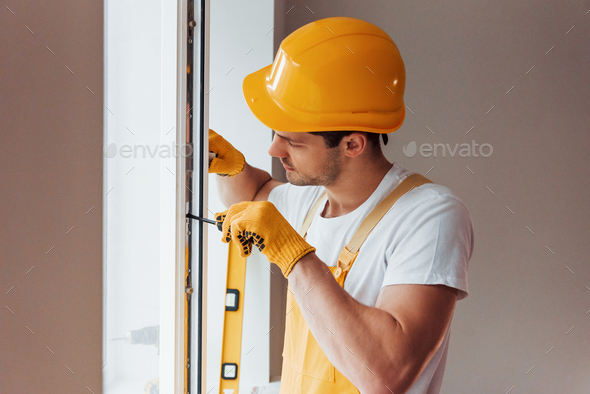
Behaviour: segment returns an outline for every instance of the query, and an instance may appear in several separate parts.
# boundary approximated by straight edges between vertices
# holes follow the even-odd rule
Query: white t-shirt
[[[380,220],[364,243],[344,283],[344,289],[355,299],[365,305],[374,307],[382,287],[397,284],[441,284],[458,289],[458,301],[468,296],[467,279],[468,264],[474,248],[474,236],[470,213],[461,201],[447,188],[441,185],[429,183],[412,190],[398,199],[391,210]],[[319,215],[324,210],[325,202],[318,209],[306,236],[306,241],[317,249],[316,254],[327,266],[335,266],[340,253],[367,215],[407,176],[414,173],[393,162],[392,167],[371,196],[353,212],[335,218],[324,218]],[[320,186],[297,186],[287,183],[274,188],[268,198],[295,229],[299,231],[308,212],[325,189]],[[412,394],[434,394],[439,393],[445,368],[450,334],[450,324],[443,342],[425,369],[407,393]]]

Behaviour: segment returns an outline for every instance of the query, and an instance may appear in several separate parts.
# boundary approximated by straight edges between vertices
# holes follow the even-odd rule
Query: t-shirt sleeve
[[[269,192],[268,201],[274,204],[281,214],[290,222],[288,215],[288,209],[289,205],[288,200],[289,195],[288,191],[289,185],[290,184],[286,183],[275,187]]]
[[[459,289],[457,300],[461,300],[468,295],[467,278],[468,264],[472,255],[474,246],[474,235],[470,213],[461,201],[448,195],[438,194],[426,199],[410,209],[406,215],[400,219],[403,223],[401,227],[404,231],[394,235],[394,241],[386,252],[387,265],[382,287],[395,284],[440,284]]]

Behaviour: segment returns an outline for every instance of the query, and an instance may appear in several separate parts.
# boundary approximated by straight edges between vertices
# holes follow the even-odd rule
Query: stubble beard
[[[296,170],[292,171],[287,171],[286,176],[288,181],[295,186],[322,186],[326,187],[332,185],[339,177],[341,170],[341,157],[338,150],[332,147],[325,161],[321,167],[323,170],[321,174],[317,175],[303,175]]]

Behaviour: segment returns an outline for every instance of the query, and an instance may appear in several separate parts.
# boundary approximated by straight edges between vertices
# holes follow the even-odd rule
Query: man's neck
[[[337,180],[334,184],[326,187],[328,198],[325,209],[321,214],[322,217],[329,218],[341,216],[349,213],[353,211],[365,202],[373,193],[377,188],[393,164],[382,157],[381,159],[368,165],[360,166],[356,168],[344,168]]]

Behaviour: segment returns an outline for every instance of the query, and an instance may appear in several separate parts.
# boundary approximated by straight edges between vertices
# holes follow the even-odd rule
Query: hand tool
[[[187,213],[185,217],[201,221],[207,223],[216,225],[219,231],[222,231],[223,222],[219,222],[219,223],[216,221],[211,219],[203,218]]]

